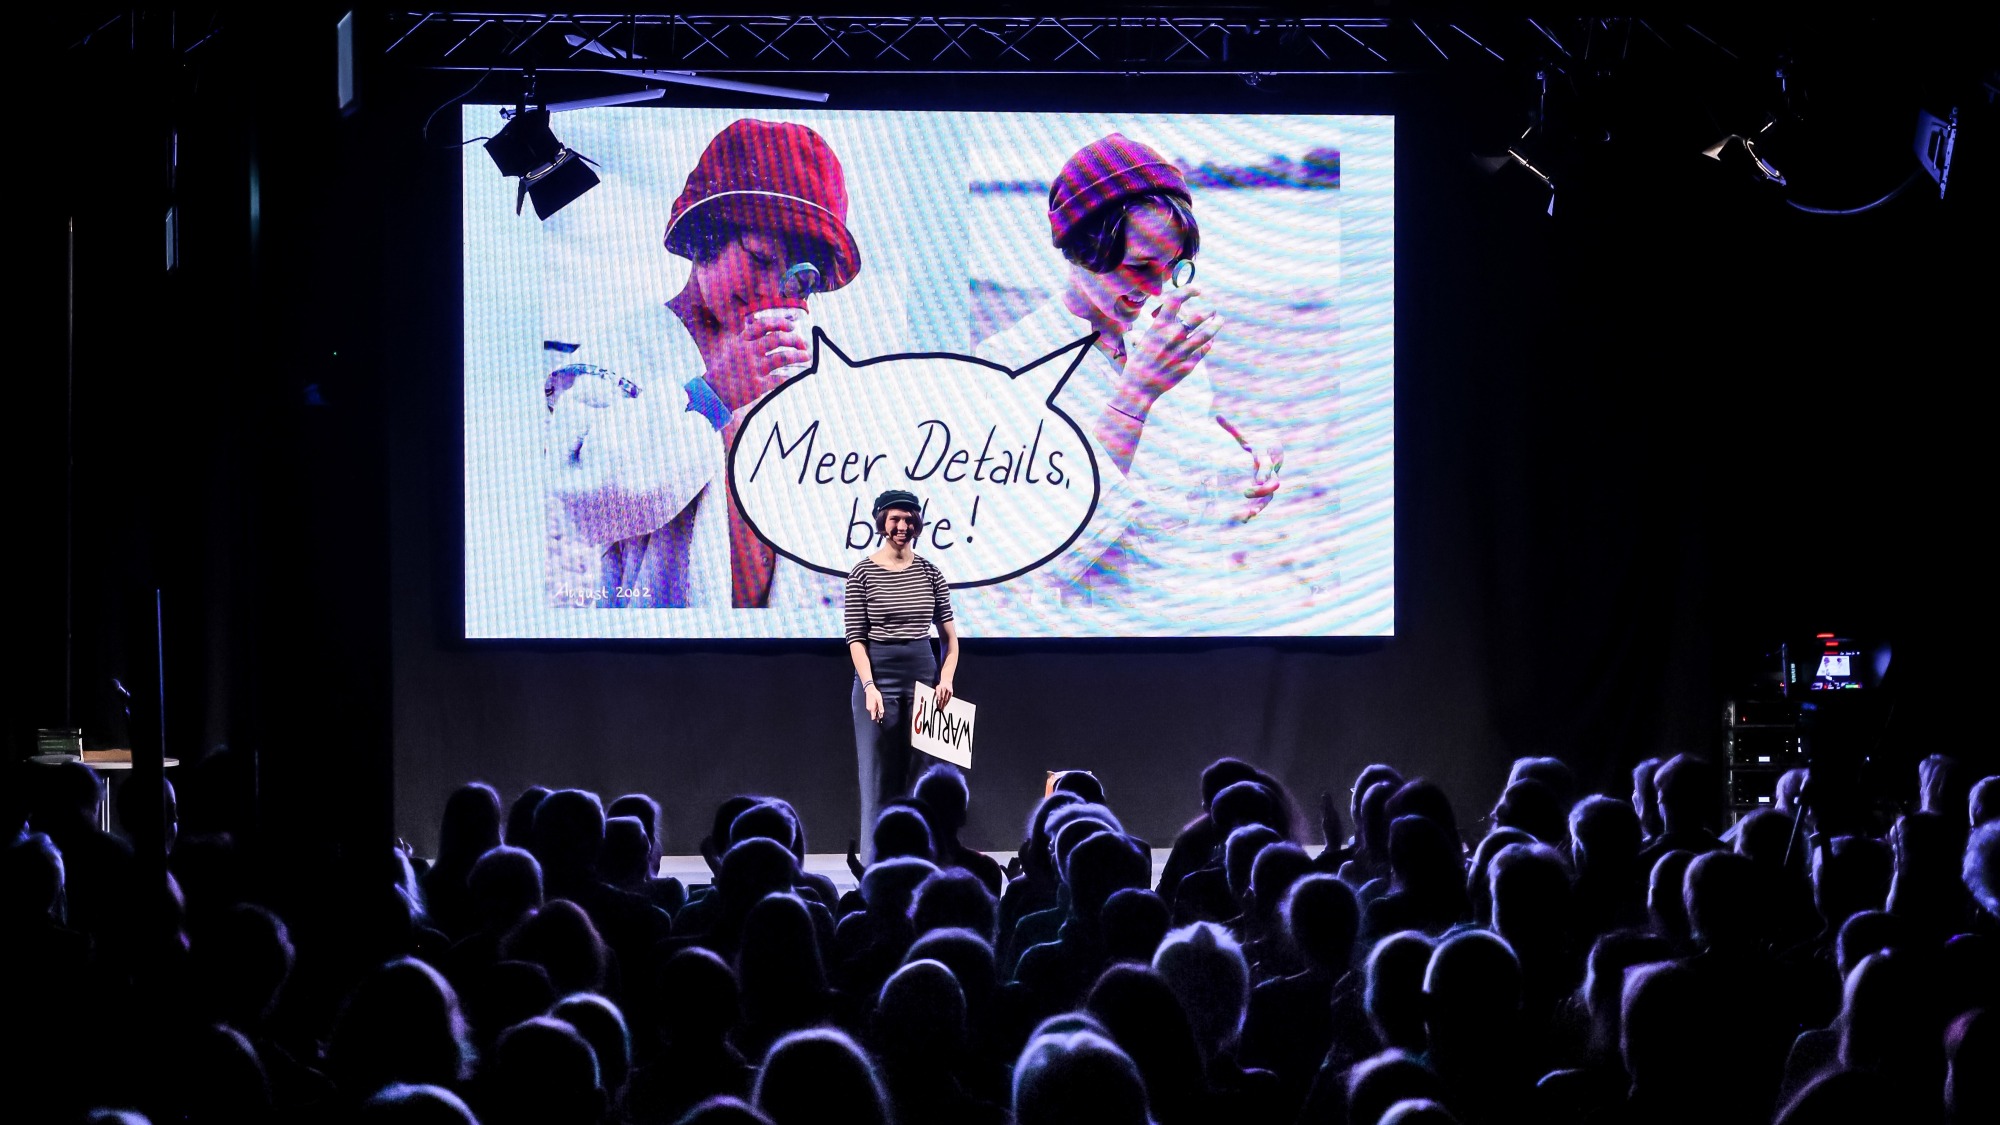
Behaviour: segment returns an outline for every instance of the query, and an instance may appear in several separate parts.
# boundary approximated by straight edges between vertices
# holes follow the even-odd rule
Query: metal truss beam
[[[1687,50],[1727,57],[1726,36],[1680,24],[1663,25],[1636,17],[1292,15],[1240,7],[1209,11],[1187,8],[1123,15],[925,15],[623,14],[415,11],[389,14],[386,56],[407,66],[440,69],[514,69],[531,65],[543,72],[582,72],[628,68],[639,58],[651,66],[717,74],[1086,75],[1368,75],[1513,65],[1602,68],[1637,56]]]

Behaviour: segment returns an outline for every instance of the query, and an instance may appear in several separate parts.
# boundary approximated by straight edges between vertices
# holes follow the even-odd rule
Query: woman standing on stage
[[[872,510],[883,545],[849,571],[846,587],[845,635],[855,671],[851,705],[858,761],[861,804],[861,842],[871,840],[875,815],[884,802],[905,794],[912,750],[908,730],[915,682],[933,683],[938,706],[949,703],[959,651],[947,580],[935,565],[914,553],[913,547],[922,530],[922,505],[914,493],[891,489],[877,497]],[[930,640],[934,623],[945,644],[941,668]]]

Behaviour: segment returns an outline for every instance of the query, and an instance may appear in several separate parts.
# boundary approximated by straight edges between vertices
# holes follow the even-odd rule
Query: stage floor
[[[671,855],[662,858],[660,873],[662,877],[677,877],[690,888],[710,883],[713,875],[700,855]],[[827,876],[842,893],[855,888],[856,881],[847,867],[845,854],[831,853],[809,853],[803,866],[809,872]],[[1154,848],[1152,852],[1153,877],[1151,882],[1156,885],[1169,853],[1168,849]],[[1013,856],[1013,852],[988,852],[1004,869]]]

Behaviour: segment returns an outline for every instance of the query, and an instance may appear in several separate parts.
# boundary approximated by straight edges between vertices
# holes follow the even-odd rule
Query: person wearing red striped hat
[[[663,238],[665,250],[692,263],[686,284],[674,297],[593,351],[591,364],[566,367],[549,378],[553,488],[576,533],[601,549],[601,580],[584,603],[609,606],[758,608],[822,599],[817,577],[776,556],[737,512],[725,481],[725,451],[748,407],[812,359],[805,323],[813,296],[848,285],[862,270],[862,250],[847,224],[849,202],[842,163],[823,137],[804,125],[744,118],[731,123],[709,142],[672,206]],[[600,378],[559,377],[584,366]]]
[[[1282,449],[1259,452],[1214,408],[1214,388],[1202,365],[1226,323],[1193,282],[1202,238],[1192,193],[1181,167],[1147,144],[1113,133],[1084,145],[1066,161],[1050,185],[1047,210],[1051,244],[1066,259],[1065,283],[1053,297],[1008,328],[976,345],[978,356],[1011,366],[1029,362],[1091,333],[1096,338],[1056,402],[1093,438],[1103,454],[1103,499],[1090,526],[1065,556],[1044,568],[1045,578],[1106,592],[1127,603],[1149,536],[1186,535],[1205,520],[1248,521],[1269,504],[1279,487]],[[1218,492],[1235,494],[1218,517],[1206,499]]]

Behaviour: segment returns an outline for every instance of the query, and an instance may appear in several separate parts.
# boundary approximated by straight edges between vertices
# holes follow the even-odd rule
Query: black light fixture
[[[600,182],[588,159],[568,148],[554,136],[549,124],[550,114],[546,107],[527,108],[526,99],[503,128],[483,145],[503,176],[520,177],[516,209],[519,214],[524,200],[532,199],[538,218],[545,220]],[[531,100],[534,80],[529,78],[529,96]]]

